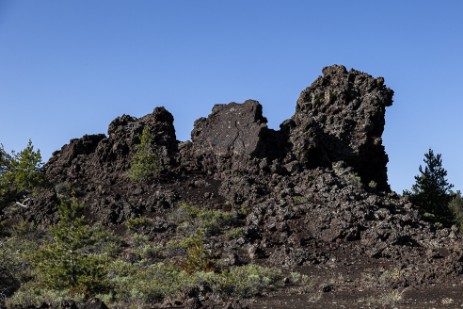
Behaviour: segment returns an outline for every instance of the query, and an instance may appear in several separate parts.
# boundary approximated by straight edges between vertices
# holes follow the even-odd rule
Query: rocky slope
[[[385,86],[383,78],[375,78],[362,72],[335,65],[323,69],[323,75],[301,93],[293,116],[282,123],[278,131],[269,129],[260,104],[256,101],[215,105],[209,117],[196,120],[189,142],[176,141],[173,116],[163,107],[155,108],[152,114],[139,118],[123,115],[110,123],[107,135],[92,135],[72,140],[53,155],[44,169],[52,187],[35,199],[27,215],[29,219],[45,225],[57,220],[56,209],[59,195],[67,195],[74,191],[86,204],[93,220],[112,226],[120,225],[131,217],[149,216],[155,219],[150,231],[154,242],[164,243],[174,235],[176,227],[168,215],[182,202],[207,208],[237,211],[244,231],[243,237],[233,240],[210,237],[208,246],[219,256],[237,263],[254,259],[260,262],[290,269],[310,269],[315,265],[328,268],[335,264],[348,268],[360,263],[375,265],[376,261],[384,261],[399,267],[402,275],[394,284],[405,286],[440,282],[458,277],[463,271],[463,244],[457,229],[439,229],[422,220],[417,210],[406,200],[391,192],[387,180],[387,156],[381,138],[384,129],[386,108],[392,104],[393,91]],[[142,131],[146,125],[154,135],[153,147],[157,152],[162,167],[159,176],[147,182],[133,182],[128,180],[127,174]],[[349,290],[350,282],[345,281],[339,286]]]

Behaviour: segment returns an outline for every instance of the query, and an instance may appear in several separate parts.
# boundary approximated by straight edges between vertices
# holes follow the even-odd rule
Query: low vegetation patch
[[[237,222],[237,213],[218,210],[204,209],[197,206],[193,206],[183,203],[178,208],[174,213],[172,220],[178,224],[178,231],[187,233],[198,230],[203,234],[207,236],[217,235],[224,232],[228,228],[234,226]]]
[[[53,307],[58,307],[69,301],[81,304],[91,297],[98,297],[111,307],[131,307],[144,308],[160,302],[185,296],[191,289],[203,286],[208,286],[207,293],[223,299],[234,299],[249,298],[286,285],[281,270],[254,264],[228,266],[212,254],[207,241],[210,236],[218,236],[232,239],[243,235],[242,228],[235,226],[237,219],[235,213],[204,209],[184,204],[180,205],[173,216],[179,226],[177,237],[163,246],[152,241],[149,235],[138,233],[139,228],[152,224],[152,219],[142,217],[130,220],[126,223],[129,228],[124,239],[114,235],[98,224],[89,226],[83,214],[84,205],[76,199],[61,201],[59,208],[60,220],[41,239],[23,238],[18,242],[18,235],[29,235],[35,229],[32,223],[23,222],[15,228],[9,228],[9,237],[5,237],[0,250],[1,282],[10,286],[5,304],[11,307],[18,305],[25,306],[40,306],[44,303]],[[308,282],[307,277],[293,273],[291,280],[294,286]],[[170,259],[166,257],[169,251],[173,252]]]

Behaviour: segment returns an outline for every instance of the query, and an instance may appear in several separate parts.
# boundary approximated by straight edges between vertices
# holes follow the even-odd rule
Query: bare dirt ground
[[[432,286],[424,288],[416,288],[410,287],[402,289],[385,291],[381,293],[380,291],[372,291],[356,290],[332,291],[327,293],[296,295],[273,295],[272,297],[256,299],[254,302],[249,304],[250,308],[268,309],[287,308],[311,308],[315,309],[320,308],[380,308],[419,308],[423,309],[428,308],[463,308],[462,284],[449,286]]]
[[[463,278],[457,276],[441,282],[431,280],[422,282],[410,280],[421,277],[420,266],[416,266],[417,272],[412,274],[405,272],[412,267],[399,260],[381,259],[350,255],[348,250],[341,247],[333,251],[331,260],[324,264],[314,265],[297,269],[300,273],[307,274],[310,283],[305,287],[286,287],[263,297],[257,298],[246,304],[253,309],[301,308],[366,308],[414,308],[418,309],[445,308],[463,308]]]

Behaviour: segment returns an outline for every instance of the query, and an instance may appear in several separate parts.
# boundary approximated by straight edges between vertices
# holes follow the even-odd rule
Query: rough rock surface
[[[265,129],[267,120],[262,115],[262,106],[256,101],[249,100],[241,104],[235,103],[215,105],[212,110],[212,114],[207,118],[201,118],[196,121],[192,135],[192,141],[195,146],[195,155],[200,156],[206,154],[213,154],[218,158],[245,157],[249,157],[261,152],[259,148],[262,142],[260,136]]]
[[[385,109],[392,104],[393,91],[385,86],[383,77],[375,78],[354,70],[348,71],[342,65],[323,68],[323,76],[319,77],[313,84],[302,92],[297,102],[296,113],[284,126],[289,133],[292,152],[298,161],[309,166],[328,166],[332,163],[342,161],[354,168],[365,184],[375,180],[379,189],[388,190],[386,165],[388,161],[381,139],[385,123]]]
[[[56,206],[59,195],[69,195],[74,193],[81,196],[92,210],[96,214],[105,222],[119,223],[126,219],[144,212],[146,204],[156,207],[164,203],[163,197],[169,200],[168,193],[164,191],[141,200],[140,196],[144,193],[144,189],[135,183],[128,182],[128,172],[132,158],[144,127],[148,126],[154,137],[152,148],[157,150],[162,167],[161,176],[166,178],[176,166],[177,143],[173,121],[173,117],[164,107],[156,107],[152,113],[139,119],[126,115],[117,118],[110,123],[108,130],[108,137],[102,134],[96,135],[86,135],[79,139],[73,139],[59,151],[55,152],[44,168],[48,179],[53,180],[55,195],[46,195],[45,200],[37,200],[36,209],[42,209],[49,215],[42,217],[46,221],[50,220],[50,204]]]
[[[385,109],[392,104],[393,91],[386,87],[382,79],[337,65],[323,68],[323,75],[300,94],[294,116],[283,122],[279,131],[268,129],[259,102],[249,100],[242,104],[233,103],[215,106],[210,115],[195,122],[191,142],[177,142],[172,115],[163,108],[156,108],[153,113],[139,119],[125,115],[114,120],[109,126],[108,135],[92,135],[73,140],[54,155],[44,168],[53,185],[34,199],[33,211],[24,210],[29,219],[45,224],[57,219],[55,211],[59,195],[68,194],[72,188],[89,207],[93,219],[109,225],[118,225],[130,218],[145,215],[155,219],[152,228],[153,240],[163,244],[175,234],[175,223],[169,221],[169,215],[181,201],[214,209],[225,209],[239,212],[244,233],[242,238],[231,240],[211,237],[208,244],[217,254],[235,261],[259,259],[268,264],[291,268],[323,265],[329,268],[334,264],[352,268],[361,261],[368,264],[376,260],[400,264],[402,277],[400,284],[406,285],[440,282],[463,274],[463,243],[457,228],[441,229],[423,220],[417,210],[405,199],[390,191],[387,181],[387,157],[381,138],[385,123]],[[158,178],[142,183],[128,181],[127,172],[144,126],[148,126],[155,136],[153,147],[160,155],[162,171]]]

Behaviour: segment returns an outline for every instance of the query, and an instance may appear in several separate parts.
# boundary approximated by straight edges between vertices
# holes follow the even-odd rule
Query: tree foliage
[[[95,246],[96,240],[93,234],[92,230],[86,222],[83,212],[84,206],[74,198],[70,201],[63,200],[59,206],[60,222],[50,229],[54,237],[54,241],[43,247],[37,252],[33,258],[38,275],[39,280],[49,288],[58,290],[65,289],[72,289],[85,294],[93,294],[99,292],[104,289],[107,280],[106,276],[105,267],[106,260],[105,256],[96,254],[93,250]]]
[[[6,153],[2,144],[0,144],[0,177],[4,177],[3,176],[7,169],[10,161],[11,160],[10,156]]]
[[[463,197],[461,192],[457,191],[454,195],[452,199],[449,204],[449,208],[452,213],[453,217],[453,222],[459,227],[460,231],[463,231]]]
[[[136,152],[133,158],[129,172],[129,176],[131,180],[136,181],[143,181],[155,177],[159,174],[161,165],[158,151],[153,147],[153,136],[148,126],[145,126],[142,132],[140,139],[140,143],[136,147]]]
[[[425,164],[424,169],[420,164],[419,169],[419,175],[415,176],[416,183],[412,187],[412,191],[410,194],[411,201],[416,205],[420,207],[424,212],[434,216],[437,221],[447,224],[451,223],[452,219],[452,214],[449,209],[449,203],[452,198],[451,190],[454,186],[446,180],[447,172],[442,165],[442,158],[441,154],[434,154],[433,150],[429,149],[425,155],[424,162]]]
[[[34,189],[44,184],[45,178],[41,170],[43,164],[40,150],[35,151],[31,140],[28,141],[27,147],[18,153],[14,152],[10,155],[5,152],[2,145],[0,148],[0,205],[4,205],[26,193],[34,192]]]

